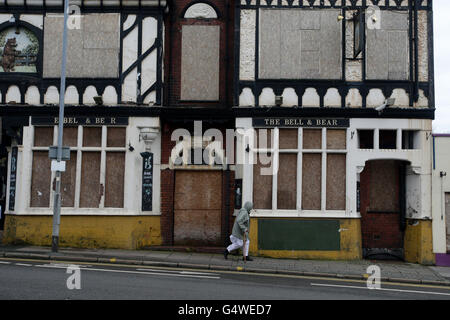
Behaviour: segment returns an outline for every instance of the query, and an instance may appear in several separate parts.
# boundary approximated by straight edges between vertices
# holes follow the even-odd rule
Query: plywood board
[[[34,151],[33,154],[32,172],[31,191],[31,207],[49,207],[50,203],[51,170],[50,168],[51,164],[47,151]]]
[[[253,203],[255,209],[272,209],[272,185],[273,175],[266,175],[262,174],[262,169],[270,167],[270,165],[262,165],[258,156],[257,163],[253,165]]]
[[[80,198],[80,207],[89,208],[98,208],[100,203],[101,196],[100,183],[100,168],[101,152],[82,152],[82,164]]]
[[[296,129],[280,129],[279,132],[279,149],[297,149],[298,147],[298,130]]]
[[[53,134],[54,130],[53,127],[34,127],[34,146],[39,146],[48,147],[53,145]]]
[[[304,153],[302,163],[302,210],[321,210],[321,189],[322,167],[322,154],[316,154]]]
[[[70,159],[69,161],[66,161],[66,171],[61,174],[61,207],[74,207],[76,178],[77,152],[71,152]]]
[[[222,199],[222,172],[218,171],[177,171],[175,177],[174,229],[174,243],[177,245],[220,245],[221,237],[221,221]]]
[[[277,184],[277,205],[278,209],[289,209],[296,210],[297,194],[297,154],[285,154],[281,153],[279,156],[279,164]]]
[[[322,147],[322,130],[316,129],[303,129],[303,149],[321,149]]]
[[[219,81],[220,53],[219,49],[220,45],[220,26],[208,25],[183,25],[182,29],[181,88],[181,100],[192,101],[215,101],[219,100]]]
[[[346,154],[327,154],[327,158],[326,201],[326,210],[346,210]]]
[[[106,207],[123,208],[124,204],[124,183],[125,161],[125,152],[106,152],[106,163],[105,186],[105,199],[104,206]]]

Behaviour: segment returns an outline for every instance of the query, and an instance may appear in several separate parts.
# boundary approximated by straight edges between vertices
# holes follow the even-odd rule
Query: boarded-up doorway
[[[174,245],[181,245],[206,246],[221,246],[221,222],[222,200],[222,171],[177,171],[175,177],[174,230]]]
[[[374,161],[368,161],[360,177],[360,184],[361,208],[360,206],[363,256],[366,258],[403,258],[404,217],[405,187],[405,163],[400,161],[390,160],[378,160]]]
[[[446,232],[447,248],[447,252],[450,252],[450,193],[445,193],[445,205],[446,223]]]

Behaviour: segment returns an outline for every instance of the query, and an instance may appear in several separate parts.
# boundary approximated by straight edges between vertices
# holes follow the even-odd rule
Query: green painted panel
[[[258,250],[307,250],[330,251],[340,250],[340,224],[339,220],[303,220],[281,219],[258,219]]]

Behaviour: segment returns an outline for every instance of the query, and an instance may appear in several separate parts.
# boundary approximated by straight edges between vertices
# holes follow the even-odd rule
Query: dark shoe
[[[223,253],[225,259],[227,259],[229,253],[227,249],[225,249],[225,251]]]
[[[247,256],[245,260],[248,261],[253,261],[253,259],[249,256]],[[244,258],[243,259],[244,261]]]

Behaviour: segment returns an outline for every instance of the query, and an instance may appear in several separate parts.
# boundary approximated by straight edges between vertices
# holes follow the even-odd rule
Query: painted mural
[[[11,27],[0,31],[0,72],[4,72],[9,73],[13,72],[30,73],[37,73],[36,63],[37,64],[39,49],[39,42],[36,36],[28,29],[21,27]]]

